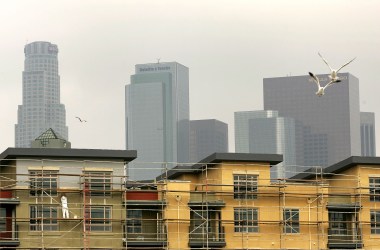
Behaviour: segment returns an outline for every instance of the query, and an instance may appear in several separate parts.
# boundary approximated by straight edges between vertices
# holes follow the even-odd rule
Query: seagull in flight
[[[309,74],[313,79],[314,81],[317,85],[318,89],[316,93],[316,95],[320,97],[324,95],[325,93],[325,89],[335,83],[340,82],[342,81],[338,79],[336,80],[332,80],[329,82],[323,87],[320,86],[320,82],[318,77],[312,73],[310,71]]]
[[[333,81],[335,81],[339,79],[338,75],[337,74],[341,69],[349,64],[356,59],[356,57],[351,60],[343,65],[337,70],[336,70],[332,68],[331,68],[326,59],[324,59],[322,55],[318,52],[318,54],[329,68],[330,68],[331,74],[330,72],[329,78]]]
[[[79,117],[74,117],[76,118],[81,122],[88,122],[86,120],[82,119]]]

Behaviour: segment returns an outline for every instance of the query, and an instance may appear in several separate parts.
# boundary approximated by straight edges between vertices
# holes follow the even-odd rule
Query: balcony
[[[225,202],[218,196],[213,192],[198,191],[196,192],[191,192],[190,195],[190,200],[188,204],[188,205],[192,207],[197,206],[206,206],[204,205],[215,207],[223,207],[225,206]]]
[[[17,198],[13,196],[13,192],[11,191],[7,191],[1,190],[0,193],[0,204],[18,205],[20,202],[21,201]]]
[[[166,205],[166,201],[159,198],[159,192],[155,190],[128,190],[125,195],[125,205],[130,206],[162,206]]]
[[[360,231],[355,230],[351,229],[347,229],[341,228],[342,229],[334,228],[329,228],[328,231],[328,248],[331,249],[359,249],[363,248],[363,244]]]
[[[144,247],[145,249],[162,248],[167,245],[167,232],[165,226],[159,222],[151,221],[148,225],[144,225],[140,227],[129,227],[125,226],[125,231],[124,246],[131,247]]]
[[[195,227],[197,228],[191,227],[189,229],[189,246],[193,248],[209,248],[207,247],[216,248],[222,248],[226,246],[225,238],[224,227],[216,228],[218,227],[209,227],[209,229],[207,233],[206,227],[200,226],[202,227]]]
[[[1,250],[3,247],[16,247],[20,245],[20,242],[18,236],[18,227],[16,226],[15,225],[15,219],[13,219],[12,218],[10,226],[7,220],[7,229],[8,230],[8,228],[12,229],[12,227],[15,227],[15,230],[8,231],[5,231],[0,232],[0,246]]]

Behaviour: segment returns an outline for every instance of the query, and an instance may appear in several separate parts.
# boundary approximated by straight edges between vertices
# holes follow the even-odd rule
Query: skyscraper
[[[263,110],[261,111],[239,111],[234,113],[235,140],[235,152],[240,153],[248,153],[250,152],[249,147],[249,120],[256,118],[261,118],[278,117],[278,111],[270,110]]]
[[[127,149],[133,149],[138,151],[138,158],[134,163],[129,166],[129,175],[131,179],[150,179],[159,175],[164,168],[171,168],[179,163],[186,163],[189,159],[189,74],[188,68],[176,62],[142,64],[135,65],[135,74],[131,76],[131,84],[126,86],[126,143]]]
[[[191,163],[195,163],[214,153],[228,153],[228,126],[226,123],[219,121],[215,119],[208,119],[206,120],[191,120],[190,123],[189,155]]]
[[[361,112],[360,115],[360,120],[361,142],[361,156],[376,156],[376,150],[375,129],[375,114],[371,112]]]
[[[278,111],[272,110],[259,110],[257,111],[239,111],[234,113],[235,123],[235,147],[237,153],[253,153],[276,154],[283,154],[283,162],[271,167],[271,178],[281,178],[290,177],[296,174],[297,170],[295,164],[296,164],[295,145],[295,124],[294,119],[286,117],[278,117]]]
[[[15,143],[16,147],[30,147],[32,141],[45,131],[51,128],[68,141],[68,128],[66,125],[66,115],[64,105],[60,103],[60,77],[58,73],[58,49],[57,45],[47,42],[38,41],[26,45],[24,49],[25,57],[23,76],[23,86],[22,105],[18,105],[18,122],[15,126]]]
[[[312,79],[308,76],[279,77],[275,78],[266,78],[263,80],[264,90],[264,110],[278,110],[280,116],[285,117],[290,117],[295,119],[296,134],[296,145],[297,165],[308,166],[327,166],[354,155],[361,155],[359,96],[359,80],[354,76],[348,73],[341,73],[340,76],[343,82],[334,84],[326,90],[326,94],[321,97],[315,96],[316,86]],[[322,85],[325,85],[329,79],[327,75],[318,75]]]

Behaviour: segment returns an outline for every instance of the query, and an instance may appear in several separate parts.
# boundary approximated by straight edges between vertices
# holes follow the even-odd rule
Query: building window
[[[141,233],[142,231],[142,210],[127,210],[127,227],[126,229],[127,233]]]
[[[32,196],[36,196],[40,195],[45,196],[57,196],[58,171],[43,170],[39,170],[37,171],[29,171],[30,189],[30,195]]]
[[[85,179],[84,188],[88,190],[90,195],[93,196],[111,196],[111,171],[103,172],[96,171],[94,172],[87,172],[87,171],[83,174],[85,174]]]
[[[234,210],[234,231],[237,232],[258,232],[258,209],[252,208],[237,208],[235,209]]]
[[[57,208],[56,206],[44,205],[37,205],[33,206],[30,206],[30,230],[33,231],[57,231],[58,229],[57,212]]]
[[[380,234],[380,210],[372,210],[370,211],[371,229],[371,234]]]
[[[2,207],[0,207],[0,232],[5,232],[6,230],[6,208]]]
[[[291,234],[300,232],[299,215],[299,209],[284,209],[283,214],[284,225],[283,232]]]
[[[87,226],[87,230],[94,231],[110,231],[112,230],[111,219],[111,207],[109,206],[90,206],[90,207],[86,209],[86,213],[87,221],[86,219]]]
[[[234,199],[256,199],[257,197],[257,193],[258,185],[257,181],[258,177],[257,175],[241,174],[235,174],[234,177]]]
[[[370,201],[376,202],[380,201],[380,177],[370,177],[369,180],[369,185]]]

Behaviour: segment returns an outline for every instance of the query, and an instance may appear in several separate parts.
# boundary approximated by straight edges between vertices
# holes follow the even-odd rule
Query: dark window
[[[370,211],[371,227],[371,234],[380,234],[380,210],[372,210]]]
[[[97,171],[93,172],[85,172],[85,177],[84,188],[88,190],[90,195],[93,196],[110,196],[111,194],[111,173],[113,173],[109,171],[105,172],[100,172]]]
[[[130,233],[141,233],[142,231],[142,210],[127,210],[127,232]]]
[[[284,227],[284,233],[299,233],[300,229],[299,218],[299,209],[284,209],[283,213]]]
[[[44,205],[33,205],[35,206],[30,206],[30,230],[33,231],[57,231],[58,229],[57,212],[57,208],[56,206]]]
[[[111,219],[111,207],[109,206],[91,206],[87,209],[86,213],[89,217],[86,221],[87,226],[87,230],[94,231],[110,231],[112,230]]]
[[[234,198],[237,199],[256,199],[257,197],[257,193],[258,185],[257,181],[258,177],[257,175],[241,174],[238,174],[234,175]]]
[[[58,171],[43,170],[39,170],[37,171],[29,171],[30,189],[30,195],[35,196],[41,195],[44,196],[57,196],[57,187]]]
[[[237,232],[258,232],[258,210],[254,208],[235,208],[234,211],[234,231]]]
[[[380,201],[380,177],[370,177],[369,180],[369,185],[370,201],[376,202]]]

